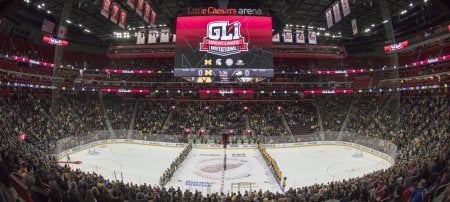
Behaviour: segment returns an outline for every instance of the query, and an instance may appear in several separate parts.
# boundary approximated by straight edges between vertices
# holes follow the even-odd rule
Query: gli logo
[[[240,22],[233,22],[231,23],[227,21],[214,21],[207,24],[206,36],[200,44],[200,51],[204,51],[214,55],[225,56],[236,54],[242,51],[248,51],[248,43],[246,43],[244,38],[241,36],[240,29],[241,25]]]

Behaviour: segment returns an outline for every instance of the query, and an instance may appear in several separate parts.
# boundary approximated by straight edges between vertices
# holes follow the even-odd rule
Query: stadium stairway
[[[347,127],[347,126],[351,113],[353,113],[353,108],[357,99],[359,98],[355,97],[352,100],[352,101],[350,105],[347,110],[346,116],[341,126],[337,140],[338,141],[342,140],[341,139],[342,133]]]
[[[129,127],[129,131],[135,130],[134,129],[135,123],[135,119],[136,115],[139,102],[138,100],[140,99],[136,99],[135,102],[133,111]]]
[[[282,112],[278,111],[277,113],[278,113],[281,119],[285,130],[288,131],[288,132],[291,136],[292,138],[293,134],[290,128],[286,119],[286,118]]]
[[[165,121],[164,120],[164,124],[162,125],[160,133],[163,134],[168,131],[169,127],[171,124],[171,119],[173,115],[174,111],[173,113],[173,110],[170,110],[168,115]]]
[[[103,100],[103,98],[101,93],[99,93],[99,97],[103,114],[105,118],[106,125],[108,129],[112,135],[113,136],[115,137],[115,134],[111,124],[111,122],[108,116]]]
[[[324,129],[322,120],[319,107],[315,104],[315,107],[317,115],[318,120],[319,132],[321,140],[325,140]],[[315,98],[315,103],[318,103],[317,102],[317,98]]]

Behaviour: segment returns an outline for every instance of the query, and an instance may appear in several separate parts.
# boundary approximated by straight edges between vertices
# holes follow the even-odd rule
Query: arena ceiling
[[[384,26],[380,8],[379,0],[349,0],[351,7],[351,14],[328,30],[324,13],[335,1],[331,0],[247,0],[243,1],[233,0],[149,0],[158,15],[156,25],[165,25],[173,27],[176,16],[182,13],[184,9],[188,7],[213,6],[217,7],[226,5],[237,8],[259,8],[269,12],[273,17],[278,31],[286,25],[316,29],[321,28],[327,28],[319,31],[340,35],[345,39],[354,39],[350,21],[356,18],[360,34],[357,36],[378,36],[372,38],[384,39]],[[100,14],[102,0],[71,0],[71,11],[69,17],[64,21],[69,22],[69,35],[75,33],[84,33],[88,36],[92,36],[103,41],[111,41],[114,32],[132,31],[141,28],[147,28],[149,25],[126,5],[126,0],[116,0],[120,5],[128,10],[127,30],[122,30],[118,25],[114,24]],[[444,0],[387,0],[389,7],[396,35],[413,33],[422,26],[430,26],[438,20],[448,19],[448,2]],[[24,0],[24,5],[7,14],[13,20],[30,23],[40,27],[44,18],[51,19],[56,22],[60,20],[65,0]],[[407,13],[401,13],[404,9]],[[371,30],[366,32],[366,28]]]

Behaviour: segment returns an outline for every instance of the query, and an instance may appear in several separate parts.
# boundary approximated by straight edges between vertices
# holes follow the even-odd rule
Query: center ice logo
[[[224,163],[223,158],[210,158],[212,159],[207,159],[196,162],[196,167],[193,173],[201,177],[209,179],[218,180],[222,178],[222,172],[224,168],[223,163]],[[242,179],[251,176],[250,171],[251,173],[252,168],[250,164],[246,160],[231,158],[227,158],[226,165],[227,174],[224,180]]]
[[[221,56],[226,56],[236,54],[242,51],[248,51],[248,43],[246,43],[240,32],[240,22],[235,22],[231,23],[227,21],[216,21],[208,23],[207,28],[207,36],[203,38],[203,42],[200,45],[200,51],[204,51],[213,54]]]

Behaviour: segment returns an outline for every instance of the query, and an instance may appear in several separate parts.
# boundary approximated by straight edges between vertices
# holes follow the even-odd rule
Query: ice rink
[[[96,146],[93,150],[93,154],[89,154],[88,150],[84,150],[70,155],[70,161],[82,161],[82,164],[70,164],[71,168],[79,168],[86,172],[95,172],[111,180],[121,180],[122,175],[125,183],[129,182],[141,184],[146,183],[152,185],[159,184],[159,179],[163,173],[178,156],[183,148],[154,146],[134,144],[107,144]],[[67,160],[65,156],[60,160],[64,161]]]
[[[226,171],[223,167],[225,153],[223,149],[194,148],[171,179],[166,186],[180,187],[182,189],[200,190],[204,193],[217,192],[232,192],[261,189],[281,192],[281,188],[277,182],[257,149],[242,149],[230,148],[226,150]],[[360,155],[361,151],[345,146],[324,145],[320,146],[293,147],[289,148],[268,148],[267,150],[277,162],[283,175],[287,177],[287,187],[297,187],[357,177],[378,170],[387,168],[391,166],[389,162],[381,158],[368,153]],[[164,171],[184,148],[154,146],[134,144],[107,144],[95,147],[93,154],[85,150],[70,155],[70,161],[82,161],[82,164],[70,164],[74,168],[79,168],[86,172],[96,172],[111,180],[123,178],[124,182],[131,182],[141,184],[145,183],[154,185],[159,183],[159,179]],[[68,159],[62,157],[63,161]]]
[[[361,151],[351,147],[328,145],[322,145],[320,146],[314,146],[287,148],[271,148],[267,150],[270,154],[277,162],[279,167],[283,174],[287,179],[286,183],[288,187],[300,187],[310,185],[317,183],[325,183],[333,181],[347,179],[362,176],[377,170],[388,168],[392,165],[388,161],[369,153],[362,152],[362,156],[354,154],[361,154]]]
[[[258,189],[278,191],[281,192],[280,188],[269,168],[257,149],[226,149],[227,158],[226,163],[227,166],[225,172],[223,168],[224,160],[224,149],[198,149],[194,148],[183,163],[181,167],[175,173],[172,179],[167,185],[176,187],[180,186],[182,190],[187,189],[203,191],[201,193],[215,192],[219,192],[223,190],[225,193],[230,192],[234,192],[248,190],[260,190]]]

